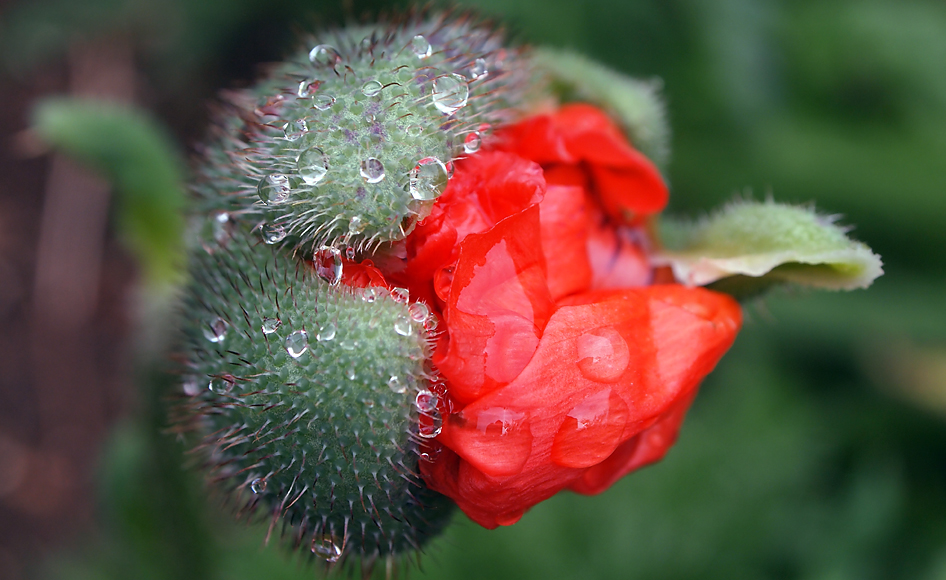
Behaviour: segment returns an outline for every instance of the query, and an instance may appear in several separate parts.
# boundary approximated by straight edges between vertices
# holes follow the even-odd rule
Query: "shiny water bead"
[[[367,82],[363,85],[362,90],[363,94],[370,97],[376,95],[381,91],[383,87],[381,83],[376,80],[372,80]]]
[[[361,217],[356,215],[351,217],[349,221],[349,225],[348,230],[350,234],[358,234],[364,231],[366,225],[364,221]]]
[[[345,255],[347,260],[351,261],[354,261],[356,257],[356,249],[352,246],[348,246],[345,251]]]
[[[299,156],[297,162],[297,168],[300,176],[308,185],[314,185],[323,180],[328,171],[328,159],[322,150],[317,147],[310,147],[302,152]]]
[[[417,137],[421,135],[424,130],[422,126],[414,124],[407,127],[405,132],[411,137]]]
[[[423,201],[437,200],[446,188],[449,177],[447,168],[444,163],[435,157],[427,157],[420,160],[410,172],[409,177],[409,190],[413,198]]]
[[[276,224],[263,224],[261,227],[261,232],[265,243],[271,245],[279,242],[286,238],[287,232],[284,226]]]
[[[389,379],[387,383],[388,387],[394,392],[399,394],[403,394],[407,389],[407,385],[398,378],[400,377],[392,375]]]
[[[260,201],[267,205],[272,204],[281,203],[287,200],[291,192],[288,176],[281,174],[270,174],[262,178],[259,182],[257,188],[257,193]]]
[[[304,80],[299,83],[297,91],[297,96],[300,98],[307,98],[313,96],[321,85],[322,80]]]
[[[309,60],[314,64],[325,66],[333,67],[341,61],[341,56],[339,53],[333,46],[325,44],[320,44],[311,49],[308,55]]]
[[[217,212],[211,217],[212,235],[215,241],[222,246],[226,245],[231,236],[231,229],[232,225],[230,215],[226,212]]]
[[[443,446],[436,442],[432,441],[425,442],[425,446],[420,449],[419,454],[419,458],[423,461],[433,463],[438,459],[443,450]]]
[[[481,145],[481,135],[477,132],[471,132],[465,137],[463,146],[465,153],[470,154],[476,153],[480,149]]]
[[[322,326],[316,336],[317,342],[325,342],[332,341],[336,336],[337,328],[334,322],[329,322]]]
[[[399,287],[397,287],[391,290],[391,296],[396,302],[404,304],[408,303],[409,301],[410,294],[408,289]]]
[[[220,343],[225,339],[229,326],[229,324],[221,318],[217,317],[207,322],[203,328],[203,334],[206,339],[213,343]]]
[[[342,547],[330,536],[326,536],[322,538],[313,538],[311,546],[311,552],[323,560],[329,563],[333,563],[338,562],[342,554]]]
[[[442,416],[438,410],[434,409],[429,412],[424,414],[419,417],[417,434],[423,438],[432,438],[436,437],[441,433],[443,424]]]
[[[290,142],[294,142],[296,141],[308,132],[307,122],[304,119],[300,119],[293,122],[287,123],[283,126],[285,139]]]
[[[288,354],[294,358],[298,358],[304,354],[308,349],[308,336],[305,330],[298,330],[291,333],[285,340],[285,346]]]
[[[377,183],[383,180],[385,176],[385,169],[382,162],[378,159],[373,157],[370,157],[362,161],[360,169],[360,175],[364,178],[367,183]]]
[[[340,250],[331,246],[322,246],[313,254],[313,260],[317,275],[325,281],[332,285],[336,285],[340,282],[342,275],[343,264]]]
[[[264,335],[269,335],[275,333],[281,325],[281,321],[277,318],[264,317],[262,320],[261,329]]]
[[[313,106],[320,111],[324,111],[332,107],[335,103],[336,99],[329,95],[323,94],[317,96],[313,98]]]
[[[427,414],[437,410],[437,406],[439,403],[439,397],[433,392],[426,390],[419,390],[415,397],[415,405],[420,413]]]
[[[466,79],[456,74],[447,74],[434,79],[432,97],[435,107],[445,115],[452,115],[467,104],[469,96],[469,89]]]
[[[415,35],[411,41],[411,47],[415,55],[419,58],[424,59],[428,57],[432,54],[432,48],[430,44],[423,35]]]
[[[267,485],[267,480],[263,478],[257,478],[251,481],[250,486],[252,493],[257,494],[263,493],[266,489]]]
[[[488,66],[486,60],[482,58],[477,58],[471,66],[470,69],[470,76],[472,80],[477,80],[484,77],[488,75]]]
[[[423,323],[430,314],[429,308],[424,304],[418,301],[417,303],[411,304],[408,310],[410,317],[413,321]]]
[[[365,302],[372,303],[376,301],[378,297],[378,289],[374,287],[368,287],[363,289],[362,294],[362,298]]]
[[[394,324],[394,329],[399,335],[406,336],[410,336],[413,331],[413,327],[410,318],[403,316],[399,316],[396,320]]]
[[[233,381],[226,378],[213,378],[208,384],[208,390],[216,394],[226,394],[231,392],[234,386]]]

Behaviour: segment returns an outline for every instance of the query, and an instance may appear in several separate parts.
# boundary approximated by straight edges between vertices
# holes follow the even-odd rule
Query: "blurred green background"
[[[870,290],[842,294],[783,291],[747,307],[747,322],[733,349],[707,379],[676,445],[665,461],[621,481],[605,494],[590,498],[564,493],[532,509],[516,526],[486,532],[459,515],[445,536],[429,548],[413,578],[517,578],[817,579],[946,578],[946,3],[933,0],[482,0],[462,4],[502,22],[517,41],[572,48],[633,76],[662,78],[672,129],[671,212],[695,216],[740,194],[808,204],[857,226],[852,234],[884,257],[886,274]],[[93,304],[71,335],[46,334],[37,318],[44,228],[43,197],[55,165],[25,130],[34,100],[55,93],[97,94],[82,80],[110,69],[95,66],[83,77],[83,63],[108,62],[125,75],[101,91],[149,110],[187,154],[207,131],[211,100],[222,89],[247,85],[267,62],[296,48],[303,32],[405,8],[406,3],[269,0],[33,0],[0,3],[4,149],[0,244],[2,359],[0,446],[0,576],[75,579],[109,578],[302,579],[318,574],[274,545],[263,549],[260,529],[233,521],[181,466],[187,459],[163,427],[167,384],[128,363],[142,332],[125,311],[135,280],[134,268],[106,229]],[[43,374],[44,356],[69,361],[67,340],[98,342],[98,375],[67,366],[59,378]],[[101,408],[80,451],[61,446],[71,431],[59,427],[93,398]],[[22,499],[59,472],[64,499],[50,509],[50,496]],[[65,397],[77,402],[70,409],[46,412]],[[91,377],[103,375],[114,385],[104,390]],[[19,357],[18,343],[40,345]]]

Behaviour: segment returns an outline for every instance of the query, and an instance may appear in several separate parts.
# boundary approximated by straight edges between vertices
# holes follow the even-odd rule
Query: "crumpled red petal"
[[[452,497],[467,515],[488,529],[514,520],[528,508],[570,485],[591,494],[602,490],[615,478],[645,461],[621,445],[654,426],[691,394],[732,342],[741,322],[739,307],[731,298],[704,290],[670,285],[584,294],[564,300],[552,316],[530,362],[513,381],[482,396],[448,418],[438,439],[458,456],[454,470],[422,468],[429,486]],[[648,457],[659,457],[673,441],[665,436],[663,447],[647,442]],[[587,482],[579,482],[588,471],[593,471]]]

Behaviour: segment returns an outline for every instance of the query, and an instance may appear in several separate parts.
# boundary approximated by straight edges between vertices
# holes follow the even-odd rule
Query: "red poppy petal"
[[[461,457],[455,485],[430,482],[435,489],[455,489],[457,504],[479,523],[501,524],[497,517],[511,517],[579,480],[589,466],[594,466],[623,451],[622,444],[652,426],[689,395],[732,342],[740,323],[739,306],[729,297],[701,289],[672,285],[608,292],[595,292],[571,298],[553,314],[531,362],[514,381],[477,399],[446,421],[439,440]],[[628,466],[626,461],[617,466],[622,473]]]
[[[531,206],[523,212],[505,219],[484,234],[470,234],[460,245],[459,258],[453,270],[449,293],[443,313],[449,338],[447,351],[435,353],[434,362],[451,384],[451,396],[462,402],[468,402],[514,379],[531,359],[552,309],[552,303],[548,291],[539,222],[539,207]]]
[[[688,395],[684,396],[652,425],[622,444],[605,460],[589,469],[575,482],[568,489],[586,495],[593,495],[603,492],[620,479],[633,471],[660,460],[675,442],[686,413],[697,392],[695,387]]]
[[[589,232],[588,210],[585,191],[581,188],[564,186],[550,186],[543,200],[539,205],[540,211],[542,246],[547,268],[549,290],[553,301],[562,297],[587,290],[591,283],[592,273],[587,245]]]
[[[597,195],[602,205],[609,214],[619,220],[628,223],[636,221],[639,217],[659,212],[664,208],[669,198],[669,194],[661,176],[655,167],[640,153],[641,163],[622,167],[609,167],[594,165],[590,167],[593,185],[592,189]]]
[[[653,274],[651,265],[644,249],[634,242],[629,235],[625,235],[606,223],[597,223],[590,228],[587,245],[587,251],[592,271],[591,290],[641,287],[652,283]]]
[[[513,152],[525,158],[542,164],[559,163],[574,163],[579,160],[569,152],[565,137],[554,123],[553,116],[549,114],[543,114],[530,117],[516,124],[502,128],[496,132],[492,146],[498,149]]]
[[[358,288],[363,288],[371,286],[382,287],[389,289],[391,288],[380,270],[378,270],[370,260],[365,260],[359,263],[343,260],[342,275],[341,282],[348,286]]]

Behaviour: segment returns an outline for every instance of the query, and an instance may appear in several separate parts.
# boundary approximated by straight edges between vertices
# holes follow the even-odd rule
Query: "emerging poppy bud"
[[[675,283],[669,268],[656,268],[653,220],[669,197],[660,171],[624,135],[666,133],[618,125],[603,110],[587,104],[556,105],[549,78],[568,81],[567,73],[528,53],[503,47],[497,34],[463,19],[445,18],[342,30],[321,37],[250,90],[230,95],[215,138],[204,150],[193,189],[199,198],[191,242],[191,283],[184,302],[182,350],[186,416],[213,485],[228,491],[247,512],[261,510],[299,545],[329,563],[356,559],[368,573],[376,561],[418,551],[445,526],[455,505],[484,527],[514,524],[529,507],[565,489],[597,494],[631,471],[660,459],[672,445],[699,383],[733,342],[742,321],[738,304],[727,295]],[[625,88],[634,86],[598,66],[594,73]],[[624,121],[635,116],[616,106]]]

